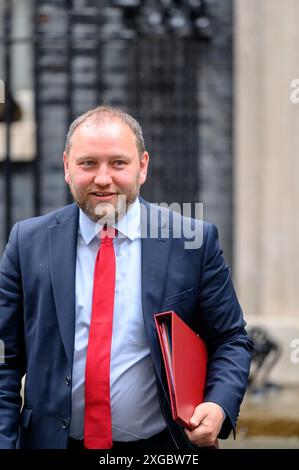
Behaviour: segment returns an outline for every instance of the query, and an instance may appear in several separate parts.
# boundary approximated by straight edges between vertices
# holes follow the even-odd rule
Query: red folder
[[[157,330],[165,368],[168,385],[173,418],[174,420],[189,430],[193,429],[189,423],[196,406],[203,402],[206,378],[207,362],[207,351],[205,343],[196,334],[175,312],[170,311],[154,315]]]

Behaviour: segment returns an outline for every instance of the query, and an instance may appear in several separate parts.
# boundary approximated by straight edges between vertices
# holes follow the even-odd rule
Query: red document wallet
[[[173,311],[169,311],[154,315],[157,330],[165,368],[168,385],[173,418],[174,420],[189,430],[193,429],[189,423],[196,406],[203,402],[206,379],[207,363],[207,349],[205,344],[195,332]]]

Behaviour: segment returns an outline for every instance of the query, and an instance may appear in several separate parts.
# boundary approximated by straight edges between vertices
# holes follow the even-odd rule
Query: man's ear
[[[65,151],[63,154],[64,171],[65,182],[68,184],[69,184],[69,160],[67,155]]]
[[[141,186],[146,181],[148,168],[149,160],[149,155],[147,151],[146,150],[143,154],[142,158],[140,160],[140,179],[139,181]]]

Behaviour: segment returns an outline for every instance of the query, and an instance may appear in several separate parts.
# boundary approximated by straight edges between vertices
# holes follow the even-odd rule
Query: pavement
[[[231,437],[226,440],[220,440],[220,448],[223,449],[286,449],[299,449],[299,438],[286,437],[266,436],[261,436],[251,437],[245,438],[237,436],[237,440],[233,440]]]
[[[232,436],[229,439],[220,441],[220,448],[227,449],[299,449],[299,386],[280,386],[273,384],[269,384],[269,386],[259,390],[252,390],[247,392],[245,396],[242,404],[237,426],[237,436],[235,441]]]

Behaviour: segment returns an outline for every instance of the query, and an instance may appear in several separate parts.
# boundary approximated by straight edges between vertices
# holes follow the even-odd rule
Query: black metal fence
[[[119,106],[133,114],[141,123],[144,130],[146,143],[151,155],[150,174],[142,193],[147,198],[156,202],[199,202],[201,174],[200,161],[200,123],[201,99],[199,90],[204,51],[212,35],[210,17],[204,1],[172,0],[25,0],[31,10],[31,33],[25,37],[15,37],[12,30],[12,22],[19,6],[19,2],[3,0],[1,40],[3,71],[0,78],[4,79],[6,90],[6,99],[0,117],[5,128],[4,158],[0,163],[0,183],[2,190],[4,228],[1,241],[6,239],[13,223],[24,214],[30,216],[47,212],[68,202],[70,197],[63,180],[61,155],[68,126],[77,115],[98,104],[105,103]],[[13,59],[13,49],[23,43],[29,44],[32,63],[32,84],[34,103],[35,141],[31,158],[12,158],[12,127],[17,119],[18,103],[14,96],[13,86],[16,69]],[[27,212],[22,209],[26,200]]]

